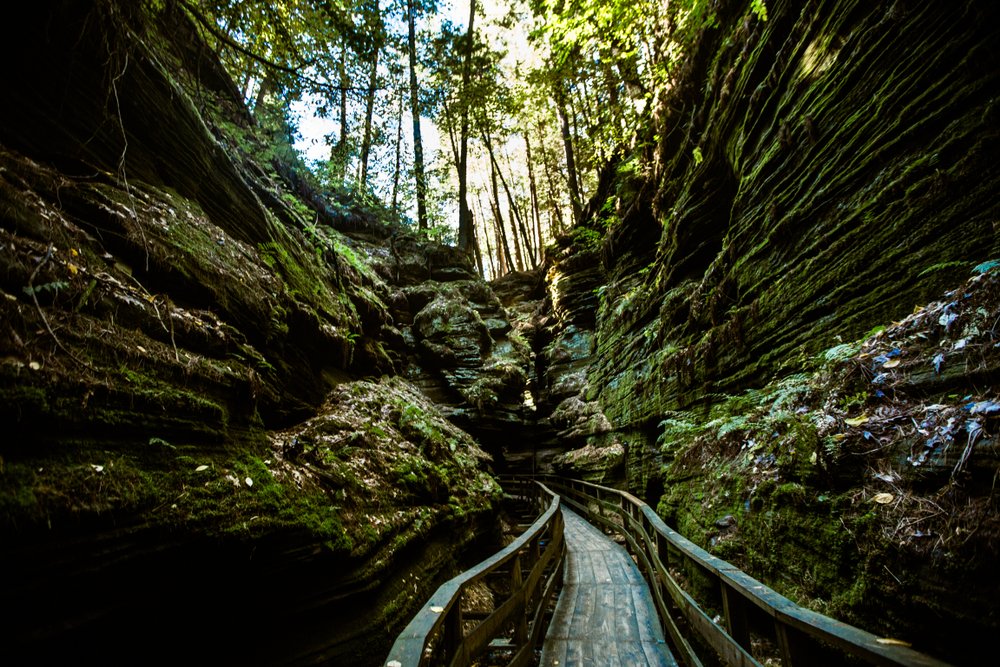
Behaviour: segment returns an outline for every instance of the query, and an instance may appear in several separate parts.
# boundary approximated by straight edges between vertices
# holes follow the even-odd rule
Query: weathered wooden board
[[[564,571],[564,585],[542,649],[541,667],[570,667],[576,665],[618,667],[660,667],[677,665],[665,643],[648,587],[628,554],[600,531],[564,506],[564,513],[567,562]]]

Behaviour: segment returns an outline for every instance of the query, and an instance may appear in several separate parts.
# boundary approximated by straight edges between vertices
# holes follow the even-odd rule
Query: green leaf
[[[761,20],[766,22],[768,19],[767,15],[767,11],[764,0],[751,0],[751,8],[754,13],[758,15]]]
[[[978,265],[972,269],[972,272],[978,274],[983,274],[1000,265],[1000,260],[991,260]]]

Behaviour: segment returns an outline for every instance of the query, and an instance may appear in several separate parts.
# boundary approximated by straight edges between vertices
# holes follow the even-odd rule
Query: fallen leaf
[[[102,472],[104,468],[102,465],[91,464],[92,468],[97,472]]]
[[[916,314],[924,310],[924,307],[920,306],[916,306],[914,309],[912,314]]]
[[[945,359],[945,355],[943,353],[939,353],[932,361],[934,365],[936,373],[940,373],[940,366],[944,363]]]
[[[966,407],[970,412],[972,414],[976,414],[980,413],[987,414],[1000,411],[1000,403],[988,400],[987,401],[977,402],[973,403]]]
[[[817,452],[813,452],[813,453],[810,458],[810,461],[812,465],[816,465],[818,459],[818,455]]]
[[[137,349],[142,352],[147,354],[147,350],[141,346],[138,346],[137,344]]]
[[[890,369],[899,366],[900,361],[897,357],[896,359],[892,359],[883,364],[883,368]]]
[[[30,368],[35,371],[40,370],[41,366],[38,362],[29,362],[29,368]]]
[[[68,262],[67,267],[72,275],[76,275],[77,274],[79,269],[74,265],[69,263]]]
[[[248,476],[245,480],[245,482],[248,487],[252,487],[253,483],[253,480],[249,477]]]
[[[874,502],[881,504],[888,504],[894,501],[894,497],[892,494],[886,493],[879,493],[873,497]]]
[[[878,638],[877,641],[878,643],[886,645],[899,646],[910,647],[912,644],[908,642],[901,640],[889,638]]]
[[[200,472],[205,470],[209,468],[209,466],[207,465],[201,465],[195,469],[195,472]]]
[[[442,613],[444,610],[444,608],[439,606],[432,606],[431,608],[430,606],[430,611],[436,613]]]
[[[70,252],[72,256],[78,256],[78,254],[77,250],[73,249],[70,249]]]
[[[865,423],[869,421],[868,415],[864,414],[858,417],[850,419],[845,419],[845,423],[851,426],[858,426]]]

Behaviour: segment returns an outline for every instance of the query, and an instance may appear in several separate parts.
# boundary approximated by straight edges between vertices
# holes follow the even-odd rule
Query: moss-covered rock
[[[964,298],[993,303],[976,284],[956,288],[972,268],[1000,255],[994,227],[999,170],[987,159],[998,139],[993,101],[996,84],[997,9],[974,3],[877,6],[848,0],[768,3],[768,20],[750,11],[748,1],[712,2],[713,22],[706,24],[667,93],[655,99],[633,155],[611,167],[574,232],[550,247],[538,385],[553,394],[537,415],[548,425],[570,426],[562,416],[602,413],[624,448],[624,487],[646,499],[693,541],[714,549],[798,600],[882,634],[918,638],[922,648],[974,664],[977,647],[959,656],[953,648],[956,636],[968,647],[994,631],[997,611],[978,590],[995,590],[990,542],[971,537],[964,555],[920,548],[920,540],[940,545],[955,525],[927,537],[920,529],[931,513],[899,514],[899,507],[947,503],[943,516],[962,515],[950,498],[965,502],[987,526],[995,512],[982,485],[993,473],[989,419],[971,420],[961,401],[990,405],[992,355],[985,340],[970,361],[967,348],[991,323],[992,306],[982,305],[984,324],[957,330],[940,323],[961,312]],[[860,339],[875,326],[888,325],[898,338],[849,349],[870,359],[831,374],[822,400],[812,377],[816,357],[839,344]],[[539,466],[554,456],[570,473],[589,475],[594,449],[574,468],[562,442],[548,430]],[[943,582],[950,579],[975,599],[966,610]],[[941,406],[927,412],[888,406],[895,399]],[[893,510],[871,500],[880,491],[894,495]],[[880,480],[890,462],[900,494]],[[921,537],[898,544],[911,521]],[[911,328],[904,346],[892,321]],[[881,432],[864,425],[896,416]]]
[[[1,633],[11,655],[49,663],[94,653],[121,663],[170,637],[165,659],[184,659],[196,648],[210,661],[376,663],[417,605],[454,571],[466,548],[491,527],[498,488],[486,474],[487,455],[413,387],[402,380],[357,380],[404,371],[416,348],[412,314],[399,287],[427,279],[464,281],[456,300],[477,293],[476,305],[459,307],[459,319],[425,317],[431,328],[419,341],[454,347],[483,365],[498,346],[514,357],[502,307],[453,249],[391,233],[372,208],[319,195],[291,158],[245,111],[239,93],[178,3],[38,2],[3,27],[3,56],[27,59],[3,84],[6,103],[0,111],[0,418],[0,562],[20,576],[3,596],[19,617]],[[496,370],[498,396],[524,390],[521,366]],[[471,335],[458,341],[437,331],[454,323],[469,324]]]

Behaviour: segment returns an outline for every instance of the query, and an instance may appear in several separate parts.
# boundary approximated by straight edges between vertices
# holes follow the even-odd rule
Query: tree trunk
[[[474,220],[470,215],[470,220],[472,223],[470,226],[472,234],[472,238],[476,261],[480,277],[484,278],[483,260],[478,238],[475,227]]]
[[[509,263],[509,250],[505,243],[501,246],[501,242],[505,240],[505,238],[499,225],[495,224],[495,242],[498,248],[497,253],[498,257],[499,269],[498,278],[507,275]]]
[[[413,0],[407,0],[409,32],[408,37],[409,49],[410,88],[412,117],[413,123],[414,161],[418,218],[418,229],[427,229],[428,225],[426,217],[426,184],[424,172],[424,163],[420,124],[420,110],[418,89],[416,73],[416,49],[414,11]]]
[[[605,162],[604,140],[611,128],[605,126],[601,111],[602,106],[595,90],[594,97],[596,101],[592,100],[586,82],[586,77],[582,77],[579,91],[580,103],[589,134],[596,146],[601,163]]]
[[[402,137],[403,111],[403,102],[404,96],[403,87],[400,88],[398,111],[397,133],[395,163],[393,182],[391,210],[394,217],[398,214],[398,189],[401,161]]]
[[[502,239],[502,247],[507,261],[506,265],[512,267],[513,263],[499,203],[496,170],[491,160],[491,171],[492,197],[490,201],[496,223],[498,234],[498,246]],[[506,275],[506,268],[501,261],[501,274]]]
[[[564,148],[566,159],[569,191],[574,218],[574,223],[580,220],[582,212],[576,166],[568,116],[566,112],[566,98],[562,86],[562,82],[558,82],[555,86],[555,96],[557,113],[561,126]]]
[[[533,243],[530,231],[530,225],[526,225],[524,221],[525,217],[522,213],[519,206],[516,202],[511,189],[503,178],[502,171],[500,173],[501,179],[508,197],[509,204],[514,211],[517,223],[522,236],[525,262],[526,267],[530,264],[531,268],[535,268],[536,264],[535,259],[535,250],[537,246]],[[509,155],[504,153],[505,160],[509,171],[514,174],[514,168]]]
[[[459,174],[459,219],[458,242],[459,248],[466,250],[468,245],[470,232],[474,234],[474,226],[467,202],[467,163],[468,153],[467,149],[469,128],[467,103],[463,103],[460,136],[460,156],[458,168]],[[470,16],[465,45],[466,52],[463,64],[462,83],[462,92],[464,96],[469,87],[471,64],[474,42],[474,21],[476,4],[475,0],[470,0]]]
[[[618,86],[618,82],[615,78],[614,74],[610,65],[604,66],[605,84],[608,90],[611,121],[616,137],[615,145],[617,146],[625,136],[625,129],[623,126],[623,110],[621,104]]]
[[[460,173],[460,156],[459,145],[454,132],[455,125],[450,104],[448,102],[447,95],[442,98],[442,108],[444,115],[445,121],[444,125],[447,127],[449,142],[451,148],[456,171]]]
[[[340,129],[338,141],[333,148],[331,154],[331,170],[334,182],[339,186],[343,186],[346,175],[347,163],[347,106],[346,99],[348,83],[346,69],[346,60],[347,48],[346,39],[343,39],[341,49],[341,55],[338,66],[338,71],[341,88],[340,93]]]
[[[255,101],[253,110],[254,116],[258,121],[262,120],[261,115],[263,112],[263,106],[265,98],[274,88],[274,82],[272,74],[266,74],[260,85]]]
[[[526,162],[529,179],[529,186],[532,214],[535,225],[536,237],[536,265],[543,261],[543,250],[544,244],[542,238],[541,218],[539,208],[536,183],[534,173],[531,152],[530,140],[527,131],[524,135],[526,147]]]
[[[486,245],[486,266],[492,279],[499,277],[499,275],[494,257],[494,251],[490,244],[489,224],[482,206],[481,199],[477,191],[476,198],[478,205],[474,209],[469,211],[472,215],[475,224],[476,218],[476,212],[478,212],[483,224],[483,235]]]
[[[364,138],[361,149],[360,162],[360,170],[359,181],[362,188],[366,187],[368,174],[368,164],[371,146],[372,122],[376,93],[379,56],[380,47],[376,46],[374,50],[371,73],[369,80],[369,88],[366,109]]]
[[[489,136],[484,133],[483,140],[487,148],[494,174],[498,175],[505,191],[509,206],[518,271],[524,270],[526,264],[522,258],[531,254],[530,244],[528,240],[523,220],[508,184],[503,175],[495,156]],[[526,242],[523,254],[521,243],[518,237],[519,229],[522,239]],[[499,207],[499,200],[496,205]]]
[[[553,232],[553,236],[563,233],[565,226],[562,216],[561,208],[558,202],[558,198],[554,179],[552,175],[552,168],[550,164],[548,153],[545,149],[544,142],[544,135],[542,131],[542,124],[537,125],[540,144],[542,151],[542,162],[548,186],[549,208],[550,221],[549,225]]]

